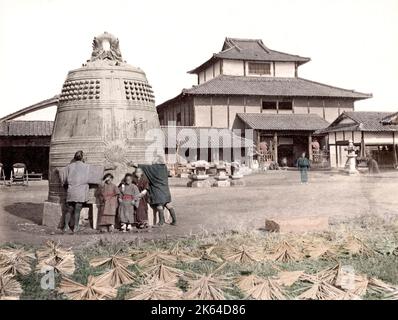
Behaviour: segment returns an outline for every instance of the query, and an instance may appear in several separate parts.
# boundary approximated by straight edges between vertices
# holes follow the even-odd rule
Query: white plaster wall
[[[367,145],[370,144],[376,144],[374,145],[381,144],[393,144],[393,132],[389,133],[369,132],[365,132],[364,135],[365,144]]]
[[[354,143],[361,143],[361,132],[355,131],[354,134]]]
[[[204,71],[201,71],[198,76],[199,80],[199,84],[203,83],[204,81],[205,83],[204,77],[204,73],[205,75]]]
[[[195,121],[195,126],[202,126],[207,127],[211,126],[211,106],[203,105],[196,105],[195,107],[194,105]]]
[[[346,141],[351,140],[353,140],[353,132],[351,131],[344,131],[344,137]]]
[[[337,167],[336,158],[336,148],[333,144],[333,146],[330,146],[329,150],[330,160],[330,164],[332,168],[333,168]]]
[[[338,157],[338,167],[343,168],[344,168],[347,161],[347,154],[348,156],[347,146],[339,146],[337,147]]]
[[[275,77],[295,77],[295,63],[293,62],[275,62]]]
[[[339,116],[339,108],[325,108],[325,120],[331,123],[332,122]]]
[[[323,107],[311,107],[310,109],[310,113],[312,114],[316,114],[320,116],[322,119],[323,117]]]
[[[246,113],[260,113],[261,111],[261,107],[259,106],[246,106]]]
[[[294,108],[294,113],[299,114],[307,114],[308,112],[308,108],[306,107],[294,107],[293,110]]]
[[[336,132],[336,141],[343,141],[344,140],[343,133],[344,132]]]
[[[341,114],[346,111],[347,112],[349,112],[354,111],[354,107],[350,108],[352,107],[340,107],[340,114]]]
[[[223,73],[224,75],[228,75],[243,76],[244,74],[244,68],[243,61],[241,60],[230,60],[224,59],[223,62]]]
[[[266,109],[264,109],[260,112],[267,114],[277,114],[277,110],[275,109],[270,110]]]
[[[278,113],[281,114],[292,114],[293,112],[293,110],[279,110]]]
[[[229,128],[231,128],[234,122],[236,117],[236,113],[244,113],[244,106],[238,106],[230,105],[229,108],[229,118],[230,122],[229,124]]]
[[[329,144],[335,144],[336,140],[335,142],[335,136],[334,132],[332,133],[327,134],[329,135]]]
[[[205,71],[205,76],[206,82],[212,79],[213,79],[213,65],[209,66]]]
[[[212,109],[213,111],[213,127],[226,128],[228,127],[228,107],[225,105],[214,105]]]
[[[215,76],[216,76],[220,75],[221,71],[221,62],[219,61],[217,61],[214,65]]]

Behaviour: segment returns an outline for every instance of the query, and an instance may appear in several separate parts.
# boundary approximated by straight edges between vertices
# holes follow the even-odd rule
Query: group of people
[[[171,225],[177,225],[176,214],[171,202],[171,196],[168,184],[168,173],[166,165],[162,163],[156,163],[149,165],[141,165],[129,163],[132,168],[131,172],[127,173],[117,186],[114,182],[114,177],[110,172],[104,175],[97,189],[96,196],[100,204],[98,223],[99,229],[103,232],[111,232],[117,228],[124,232],[130,231],[135,227],[139,229],[149,228],[148,205],[153,209],[153,225],[162,226],[165,222],[164,210],[168,209],[172,220]],[[61,183],[67,187],[66,208],[59,227],[66,232],[72,229],[74,233],[79,230],[80,211],[89,198],[89,184],[94,183],[93,175],[98,175],[99,171],[91,168],[84,161],[83,151],[78,151],[69,165],[60,172]],[[103,171],[111,168],[102,168]]]

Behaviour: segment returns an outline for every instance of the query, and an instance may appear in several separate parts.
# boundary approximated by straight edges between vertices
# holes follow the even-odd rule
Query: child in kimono
[[[140,192],[140,197],[139,204],[135,212],[135,217],[136,227],[139,229],[145,229],[149,227],[148,220],[148,195],[149,183],[143,172],[142,168],[136,168],[134,175],[134,183],[138,188]]]
[[[101,231],[105,231],[106,227],[108,232],[112,232],[114,230],[115,220],[117,212],[118,204],[118,197],[120,192],[117,186],[113,182],[113,178],[114,178],[112,174],[109,173],[104,176],[103,180],[103,184],[100,188],[100,195],[102,199],[102,204],[99,217],[98,224]]]
[[[126,174],[124,179],[122,183],[119,188],[120,192],[119,199],[119,207],[118,211],[119,215],[119,219],[121,224],[121,229],[123,232],[130,231],[135,221],[134,220],[135,209],[139,206],[139,195],[140,193],[137,186],[133,182],[133,178],[132,174]]]

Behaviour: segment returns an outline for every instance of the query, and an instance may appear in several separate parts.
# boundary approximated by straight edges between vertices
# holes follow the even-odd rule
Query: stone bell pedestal
[[[42,224],[49,227],[56,228],[57,228],[59,223],[62,216],[62,207],[61,203],[57,203],[46,201],[44,202],[43,211]]]
[[[62,215],[64,209],[62,203],[56,203],[48,201],[44,201],[43,211],[42,224],[49,227],[53,228],[57,228],[60,222]],[[100,205],[93,203],[87,203],[82,209],[80,215],[80,225],[90,225],[93,229],[97,229],[98,225],[98,216]]]

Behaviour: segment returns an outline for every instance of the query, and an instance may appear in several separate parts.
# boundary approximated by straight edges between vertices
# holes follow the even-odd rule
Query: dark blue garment
[[[303,157],[300,157],[297,161],[297,166],[300,172],[301,180],[302,183],[307,183],[308,181],[308,170],[310,167],[310,162],[307,158]]]
[[[168,172],[167,168],[165,164],[154,164],[150,165],[138,165],[144,172],[149,182],[149,189],[150,205],[164,205],[171,202],[171,196],[168,183]]]

